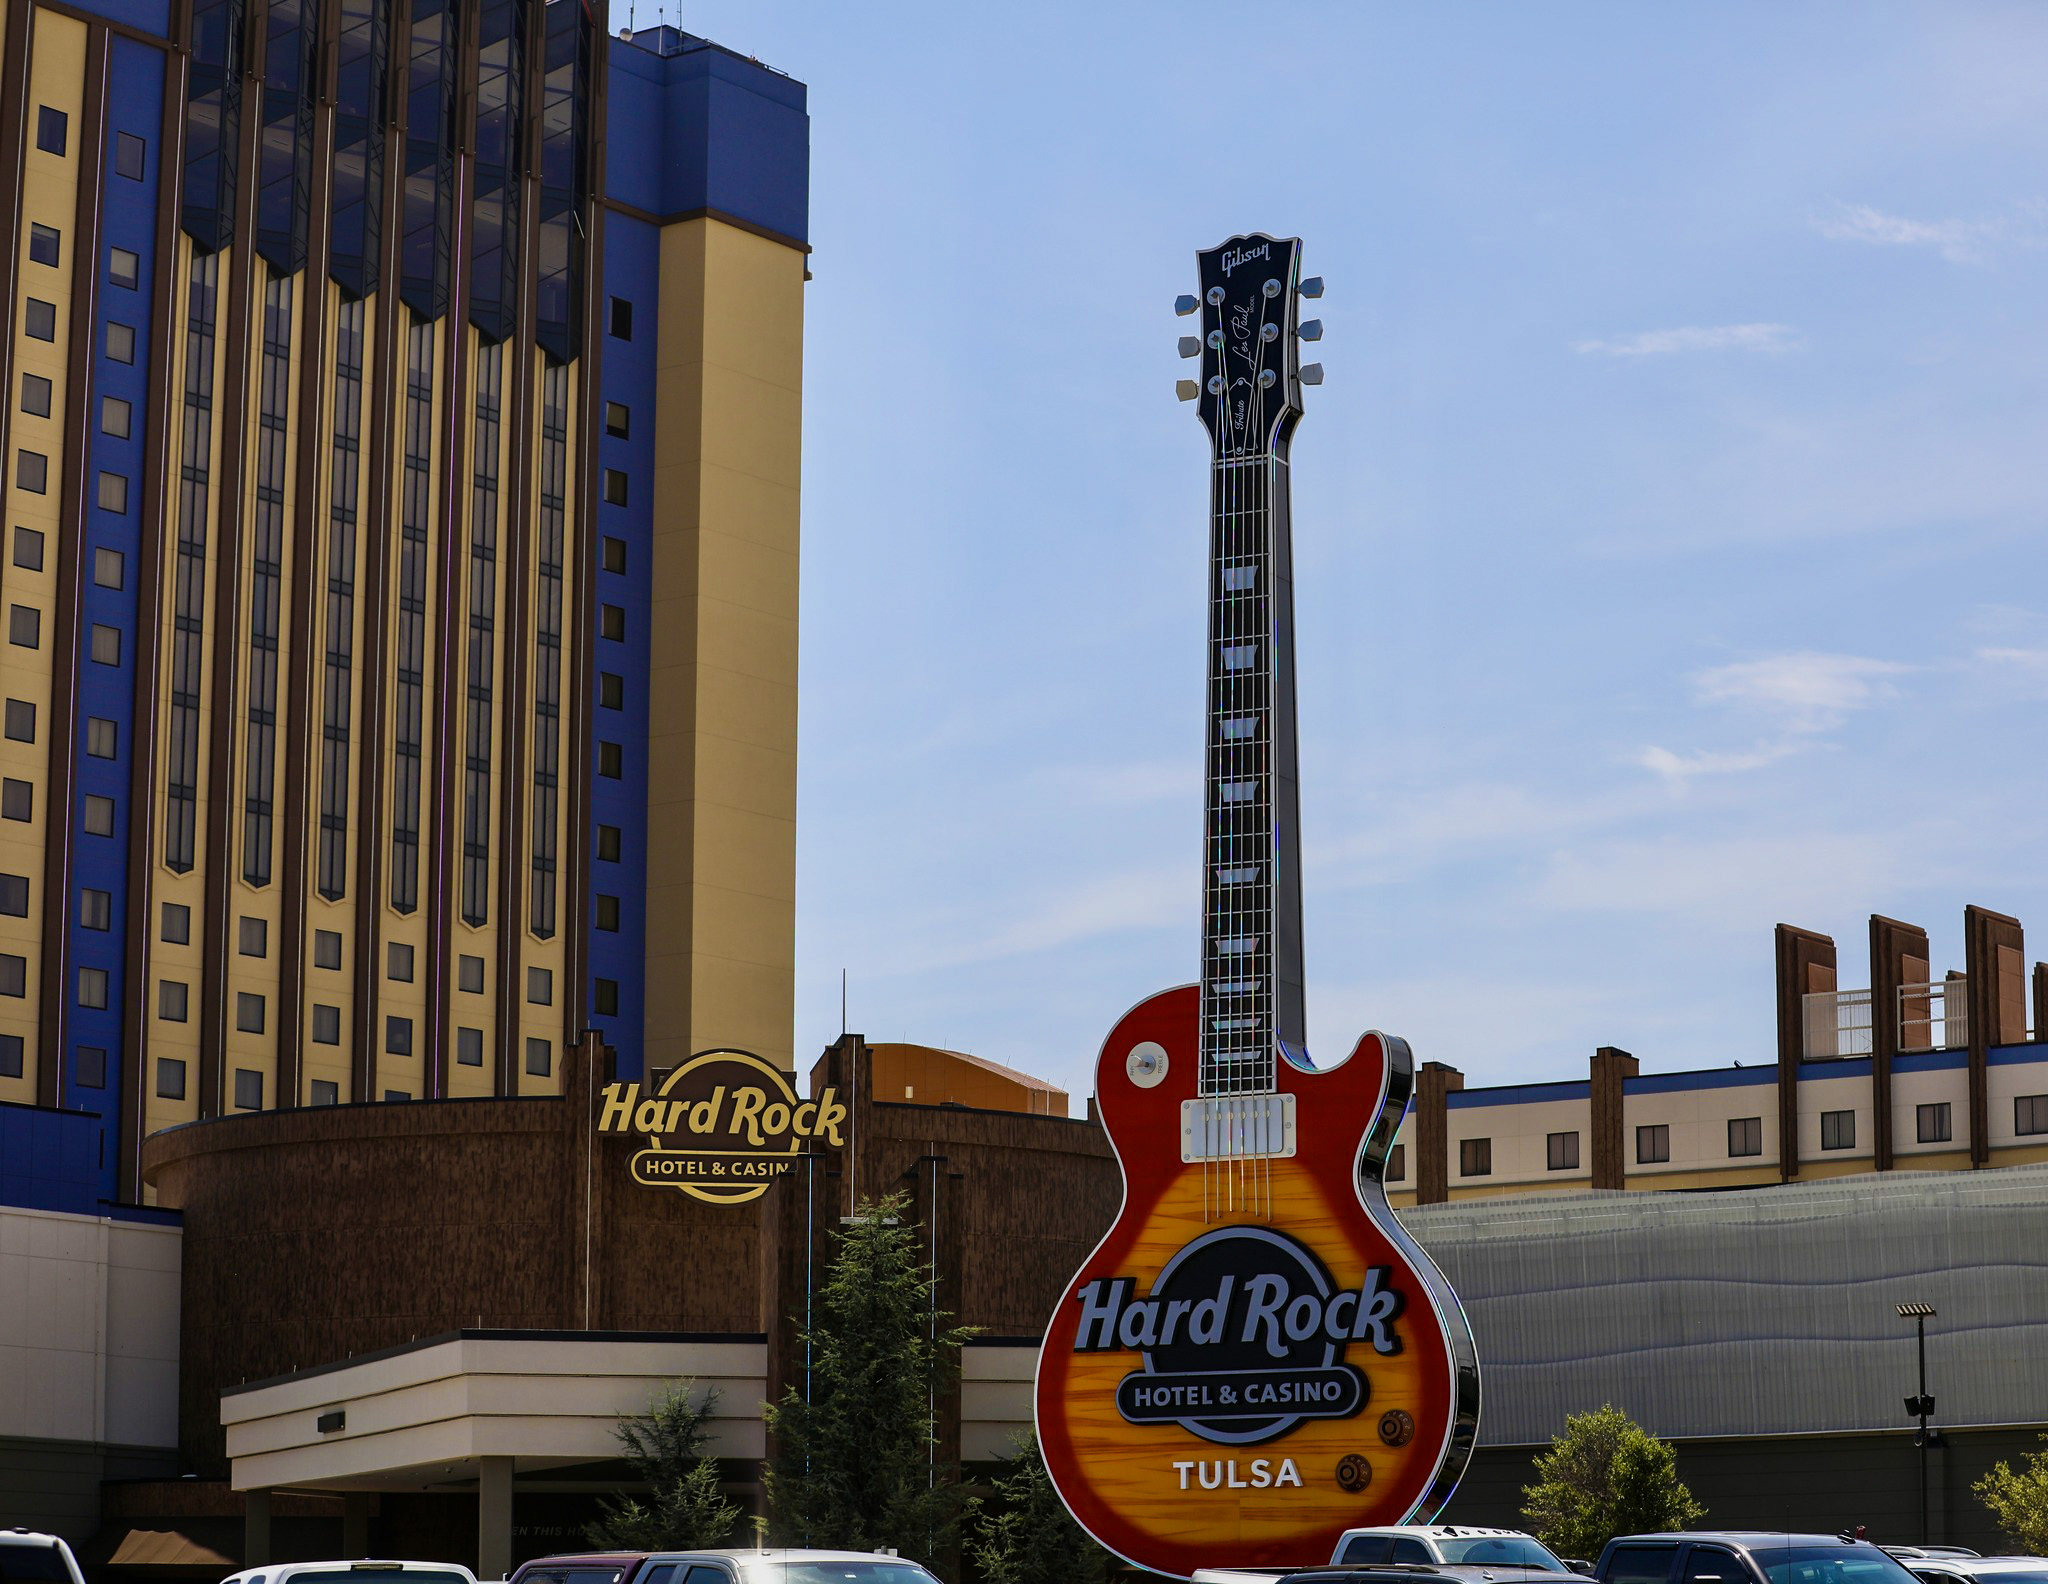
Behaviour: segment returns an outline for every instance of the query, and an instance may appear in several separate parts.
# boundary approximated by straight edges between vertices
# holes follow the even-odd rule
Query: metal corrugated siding
[[[1472,1321],[1482,1365],[1481,1445],[1545,1443],[1569,1414],[1612,1402],[1657,1435],[1673,1438],[1898,1430],[1907,1424],[1901,1400],[1915,1388],[1914,1331],[1894,1310],[1905,1300],[1936,1305],[1928,1336],[1929,1385],[1944,1426],[2048,1424],[2048,1165],[1974,1172],[1891,1173],[1728,1193],[1593,1193],[1465,1202],[1403,1211],[1401,1218],[1450,1278]]]

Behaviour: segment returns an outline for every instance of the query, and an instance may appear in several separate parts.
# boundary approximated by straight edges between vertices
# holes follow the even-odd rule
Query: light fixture
[[[1897,1312],[1900,1317],[1921,1319],[1934,1317],[1938,1312],[1934,1306],[1922,1303],[1902,1303],[1897,1305]]]

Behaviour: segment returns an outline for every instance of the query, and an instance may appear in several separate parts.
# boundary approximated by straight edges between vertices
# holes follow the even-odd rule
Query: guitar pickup
[[[1181,1156],[1184,1163],[1228,1159],[1293,1157],[1297,1148],[1296,1097],[1291,1094],[1209,1095],[1181,1102]]]

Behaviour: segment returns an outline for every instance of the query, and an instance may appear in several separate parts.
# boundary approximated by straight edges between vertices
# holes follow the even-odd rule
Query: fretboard
[[[1267,1093],[1275,1089],[1277,1045],[1302,1046],[1303,1014],[1288,467],[1284,451],[1231,454],[1213,463],[1205,827],[1205,892],[1200,1089],[1204,1095]]]

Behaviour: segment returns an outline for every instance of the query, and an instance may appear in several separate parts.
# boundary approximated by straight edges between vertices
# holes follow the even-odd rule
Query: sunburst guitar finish
[[[1389,1210],[1382,1183],[1387,1157],[1412,1091],[1412,1058],[1403,1040],[1368,1032],[1345,1061],[1318,1071],[1303,1053],[1287,452],[1303,377],[1293,344],[1320,331],[1295,317],[1298,297],[1320,295],[1320,282],[1298,281],[1299,241],[1253,235],[1201,254],[1203,297],[1182,299],[1207,333],[1182,343],[1207,376],[1193,385],[1216,451],[1212,476],[1208,774],[1202,981],[1141,1001],[1113,1029],[1098,1059],[1095,1094],[1125,1180],[1116,1224],[1074,1276],[1049,1324],[1036,1381],[1036,1421],[1045,1463],[1070,1511],[1104,1546],[1144,1568],[1183,1577],[1204,1566],[1296,1566],[1327,1562],[1345,1528],[1433,1518],[1456,1487],[1477,1430],[1479,1377],[1469,1329],[1450,1286]]]

